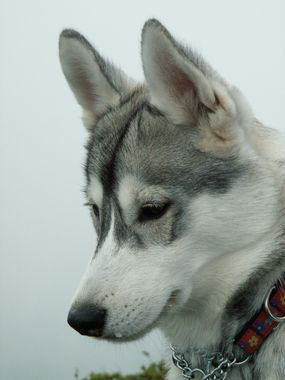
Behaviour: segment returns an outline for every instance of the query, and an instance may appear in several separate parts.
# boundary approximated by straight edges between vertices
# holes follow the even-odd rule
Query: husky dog
[[[70,87],[83,110],[83,121],[89,133],[86,166],[86,195],[98,239],[96,249],[73,300],[68,318],[68,323],[81,334],[116,342],[123,342],[139,338],[158,326],[170,342],[194,368],[201,366],[199,353],[232,352],[242,361],[242,350],[233,343],[237,334],[260,309],[272,285],[282,278],[285,269],[284,228],[284,177],[285,139],[279,132],[265,127],[257,121],[245,98],[237,88],[230,85],[197,53],[177,42],[157,20],[148,20],[142,31],[142,59],[146,83],[138,84],[101,56],[82,35],[73,30],[64,30],[60,37],[59,50],[62,69]],[[280,324],[255,354],[243,365],[233,366],[226,379],[285,380],[285,325]],[[183,379],[183,373],[174,365],[170,365],[168,379]],[[221,379],[226,377],[221,373],[206,377],[197,370],[197,377],[194,373],[188,378]]]

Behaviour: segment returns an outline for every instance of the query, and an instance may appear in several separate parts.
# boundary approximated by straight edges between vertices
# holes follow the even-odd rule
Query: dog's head
[[[256,241],[271,228],[275,212],[272,179],[267,168],[251,147],[249,141],[249,130],[254,120],[249,107],[239,91],[228,85],[201,57],[177,43],[159,22],[151,19],[144,27],[142,37],[142,56],[146,84],[140,85],[129,79],[125,74],[103,59],[81,35],[71,30],[64,31],[60,38],[60,57],[63,71],[70,86],[83,110],[83,120],[89,132],[86,167],[86,193],[98,239],[97,247],[73,301],[69,316],[69,323],[82,334],[116,340],[128,340],[142,335],[156,325],[167,315],[180,312],[191,297],[193,282],[201,267],[220,256],[240,250]]]

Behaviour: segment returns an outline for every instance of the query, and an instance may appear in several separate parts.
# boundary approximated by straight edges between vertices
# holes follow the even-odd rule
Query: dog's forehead
[[[87,147],[88,151],[86,169],[87,181],[89,185],[92,178],[97,178],[102,185],[103,191],[107,193],[117,190],[124,178],[136,178],[146,186],[158,186],[169,189],[180,189],[190,195],[207,190],[213,192],[226,192],[233,181],[242,174],[245,168],[238,158],[233,156],[222,158],[216,157],[208,153],[199,151],[191,142],[193,132],[190,127],[173,125],[162,115],[153,108],[141,94],[136,94],[126,100],[121,106],[107,114],[94,130]]]

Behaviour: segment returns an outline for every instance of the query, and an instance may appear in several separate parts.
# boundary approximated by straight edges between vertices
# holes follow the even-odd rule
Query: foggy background
[[[0,40],[1,44],[0,63],[0,125],[1,129],[0,148],[0,256],[0,380],[73,380],[75,368],[79,368],[79,379],[91,371],[120,370],[126,373],[135,371],[150,359],[142,354],[142,350],[148,351],[154,361],[163,356],[166,348],[159,333],[153,333],[142,341],[118,346],[81,337],[66,324],[66,317],[72,295],[95,247],[95,237],[88,210],[83,207],[83,182],[84,143],[87,135],[80,121],[80,111],[60,69],[57,48],[59,32],[68,26],[82,32],[103,55],[111,59],[131,76],[139,80],[143,79],[140,57],[140,35],[143,24],[149,17],[156,17],[178,38],[198,49],[226,79],[241,88],[248,98],[258,118],[267,125],[285,131],[284,101],[285,97],[285,1],[270,1],[186,0],[172,1],[160,0],[84,1],[60,0],[41,1],[37,0],[1,1]]]

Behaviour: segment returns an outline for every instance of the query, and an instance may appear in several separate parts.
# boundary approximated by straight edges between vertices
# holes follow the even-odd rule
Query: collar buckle
[[[276,286],[273,286],[268,293],[265,301],[264,304],[265,309],[270,316],[273,320],[279,323],[281,323],[285,322],[285,315],[283,316],[278,316],[271,311],[270,306],[270,301],[272,293],[276,290]]]

